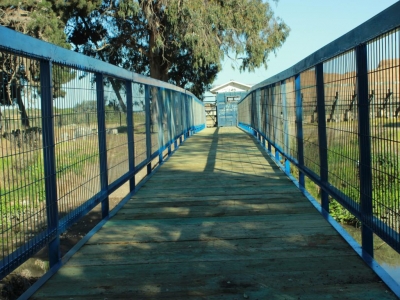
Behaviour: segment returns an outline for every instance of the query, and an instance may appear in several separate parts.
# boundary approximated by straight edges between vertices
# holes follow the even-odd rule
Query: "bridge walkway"
[[[134,196],[34,295],[33,299],[225,299],[397,299],[379,278],[361,259],[280,170],[252,137],[238,129],[231,128],[205,129],[183,143],[180,148]]]

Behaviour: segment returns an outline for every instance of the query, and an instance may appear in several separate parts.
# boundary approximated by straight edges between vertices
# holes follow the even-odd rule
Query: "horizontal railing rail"
[[[239,126],[257,137],[286,172],[297,177],[299,186],[305,189],[319,201],[323,211],[342,220],[361,225],[362,251],[373,257],[374,233],[400,254],[400,121],[400,20],[398,16],[400,1],[387,9],[353,30],[304,59],[292,67],[254,86],[238,105]]]
[[[203,103],[192,94],[182,88],[125,70],[116,66],[53,45],[0,26],[0,147],[0,188],[2,243],[2,262],[0,266],[0,276],[4,277],[44,247],[48,247],[50,269],[56,268],[61,264],[60,249],[60,236],[74,223],[100,204],[103,220],[109,217],[109,196],[128,181],[132,193],[141,178],[148,175],[189,136],[205,127],[205,112]]]

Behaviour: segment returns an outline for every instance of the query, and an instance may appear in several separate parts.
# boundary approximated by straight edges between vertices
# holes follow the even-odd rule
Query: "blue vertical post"
[[[315,66],[316,78],[317,109],[318,115],[318,138],[319,144],[320,166],[320,181],[323,186],[328,186],[328,164],[327,145],[326,122],[325,102],[324,89],[323,67],[323,63],[320,63]],[[329,204],[328,193],[322,188],[321,197],[321,205],[323,209],[327,212],[329,212]]]
[[[300,187],[305,187],[305,180],[304,173],[300,171],[304,168],[304,155],[303,132],[303,114],[302,103],[301,84],[301,79],[300,74],[295,76],[295,86],[296,108],[296,126],[297,130],[296,134],[297,140],[297,155],[299,170],[299,183]]]
[[[151,138],[152,130],[152,129],[154,125],[152,119],[151,112],[151,108],[150,106],[151,102],[150,87],[147,85],[145,85],[145,109],[146,131],[146,150],[147,170],[147,174],[150,174],[152,170],[151,164],[152,142]]]
[[[102,218],[108,217],[109,211],[108,184],[107,156],[106,132],[105,111],[104,88],[103,82],[104,78],[103,74],[99,73],[96,73],[96,84],[97,106],[98,128],[99,154],[100,168],[100,182],[101,192],[105,191],[107,193],[107,197],[102,201]]]
[[[286,81],[282,81],[281,84],[282,107],[283,128],[284,140],[283,150],[287,158],[290,155],[290,149],[289,130],[288,117],[287,106],[286,85]],[[285,161],[285,173],[289,175],[290,173],[290,161],[287,159]]]
[[[125,84],[126,88],[127,106],[127,123],[128,145],[128,151],[129,171],[131,174],[135,174],[135,158],[134,137],[134,131],[133,108],[133,101],[132,84],[130,80],[126,80]],[[131,192],[135,189],[135,175],[130,178],[129,184]]]
[[[359,141],[360,163],[359,161],[360,175],[360,207],[362,218],[362,249],[372,257],[373,257],[373,231],[367,226],[371,221],[373,216],[372,193],[372,175],[371,152],[369,106],[368,83],[367,54],[367,46],[364,44],[356,47],[356,54],[357,82],[358,108],[358,119]]]
[[[41,60],[40,65],[41,103],[42,119],[43,157],[44,164],[46,207],[48,234],[49,233],[51,239],[49,243],[49,262],[51,268],[60,262],[60,242],[58,230],[58,207],[57,190],[56,167],[55,149],[53,109],[52,90],[52,62],[45,60]]]

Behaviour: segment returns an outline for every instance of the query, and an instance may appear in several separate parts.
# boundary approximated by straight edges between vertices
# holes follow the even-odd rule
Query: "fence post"
[[[145,85],[145,110],[146,140],[146,148],[147,170],[147,174],[150,174],[152,170],[151,164],[152,142],[151,135],[151,131],[154,125],[153,123],[152,125],[151,106],[150,108],[151,102],[150,87],[147,85]]]
[[[362,249],[372,257],[373,257],[373,231],[366,225],[367,221],[371,221],[373,215],[372,202],[372,186],[371,153],[370,128],[369,107],[368,81],[367,58],[367,46],[363,44],[356,47],[356,57],[357,81],[358,109],[359,150],[360,154],[359,168],[360,178],[360,206],[362,222]]]
[[[297,146],[298,158],[297,156],[298,161],[299,179],[299,183],[300,187],[305,187],[305,180],[304,173],[300,171],[304,168],[304,160],[303,127],[303,112],[302,105],[301,82],[301,75],[297,74],[295,77],[295,86],[296,108],[296,116],[297,138]]]
[[[104,93],[104,86],[103,82],[104,78],[103,74],[99,73],[96,73],[96,85],[97,107],[98,129],[99,152],[100,172],[100,182],[101,192],[105,191],[107,193],[107,197],[102,201],[102,218],[108,217],[109,211],[108,183],[107,157],[106,132],[105,112]]]
[[[321,185],[327,187],[328,185],[328,164],[327,147],[326,124],[325,99],[324,90],[323,63],[318,63],[315,68],[316,76],[316,86],[317,102],[318,124],[318,138],[319,144],[320,166],[320,177]],[[327,212],[329,212],[329,203],[328,194],[322,187],[321,192],[321,205],[323,209]]]
[[[132,84],[130,80],[126,80],[125,84],[126,88],[127,114],[127,124],[128,146],[128,152],[129,168],[129,172],[135,174],[135,163],[134,132],[133,109],[133,99]],[[134,191],[136,183],[135,182],[135,175],[133,175],[129,181],[130,191]],[[120,113],[120,121],[121,119],[121,111]]]
[[[52,62],[45,60],[40,60],[40,75],[41,97],[42,125],[43,151],[44,172],[46,203],[47,225],[48,229],[47,229],[51,239],[49,243],[49,262],[50,268],[54,266],[60,262],[60,240],[58,230],[58,207],[57,190],[56,167],[55,146],[53,110],[52,88]]]

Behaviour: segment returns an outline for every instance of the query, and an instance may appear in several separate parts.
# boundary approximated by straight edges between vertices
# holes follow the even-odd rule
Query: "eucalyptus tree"
[[[66,48],[70,47],[66,40],[66,36],[64,32],[65,24],[62,16],[64,12],[61,4],[65,2],[61,0],[50,1],[42,0],[2,0],[0,3],[0,25]],[[36,85],[36,91],[40,93],[40,70],[38,61],[25,59],[21,56],[14,55],[6,52],[0,52],[0,105],[6,106],[17,105],[21,115],[21,124],[27,127],[30,127],[28,112],[22,94],[31,92],[32,87]],[[62,88],[62,84],[74,78],[74,73],[58,67],[57,76],[53,76],[53,98],[65,97],[65,92]],[[31,88],[25,88],[28,84]],[[1,111],[0,113],[0,122],[1,120]]]
[[[268,56],[279,48],[285,41],[289,33],[289,27],[280,19],[275,17],[269,2],[258,0],[111,0],[70,0],[62,4],[64,8],[63,20],[66,24],[67,41],[73,45],[73,49],[122,67],[164,81],[170,82],[192,91],[199,97],[211,85],[221,67],[221,60],[228,58],[238,64],[241,71],[251,71],[263,65],[267,67]]]

